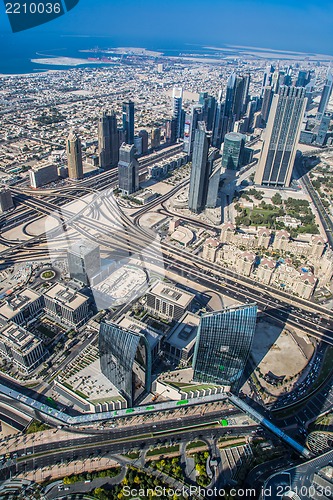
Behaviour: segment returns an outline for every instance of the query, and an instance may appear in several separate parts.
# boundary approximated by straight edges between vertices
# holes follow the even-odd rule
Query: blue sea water
[[[200,52],[200,46],[189,46],[185,45],[182,47],[172,45],[172,43],[159,43],[153,44],[144,40],[118,39],[106,37],[80,36],[70,36],[48,33],[31,34],[31,33],[21,33],[0,35],[0,74],[22,74],[47,71],[54,69],[68,69],[68,66],[41,65],[30,61],[34,59],[56,56],[62,56],[80,58],[97,57],[104,54],[92,54],[79,52],[82,50],[92,49],[97,47],[103,50],[114,47],[124,46],[129,47],[144,47],[150,50],[157,50],[162,52],[166,55],[177,55],[183,51]],[[88,67],[93,67],[90,63]]]

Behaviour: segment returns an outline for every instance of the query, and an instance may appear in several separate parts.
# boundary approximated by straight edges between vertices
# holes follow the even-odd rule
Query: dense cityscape
[[[91,48],[82,51],[82,59],[43,59],[36,64],[52,64],[52,71],[18,75],[0,75],[0,371],[0,498],[200,498],[320,499],[333,498],[332,432],[333,418],[332,362],[333,358],[333,210],[333,74],[330,56],[236,49],[226,53],[215,48],[171,56],[139,48]],[[58,70],[57,65],[69,65],[67,70]]]

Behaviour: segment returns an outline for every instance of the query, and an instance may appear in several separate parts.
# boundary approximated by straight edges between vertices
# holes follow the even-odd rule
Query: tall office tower
[[[117,120],[115,112],[113,111],[109,114],[104,111],[99,119],[98,126],[98,141],[99,163],[100,168],[106,169],[117,166],[119,155],[118,133],[117,124]]]
[[[322,91],[321,98],[318,108],[317,117],[317,119],[321,119],[327,109],[328,104],[331,96],[332,95],[333,83],[333,72],[332,74],[330,69],[327,74],[327,77]]]
[[[244,115],[246,113],[248,104],[250,99],[249,93],[250,83],[251,78],[250,73],[247,73],[247,74],[243,76],[243,85],[242,104],[242,115]]]
[[[313,130],[313,133],[316,134],[315,144],[322,146],[325,144],[330,123],[332,116],[330,113],[325,113],[322,117],[320,122],[318,124]]]
[[[205,98],[206,100],[209,96],[208,92],[200,92],[199,96],[199,100],[198,103],[203,106],[204,106],[205,102]]]
[[[210,138],[206,130],[205,122],[198,122],[197,129],[195,133],[191,173],[190,177],[189,196],[189,209],[193,212],[197,213],[204,209],[206,202],[208,186],[209,176],[211,172],[211,164],[208,160],[210,142]]]
[[[256,100],[250,100],[248,104],[246,112],[246,116],[248,119],[248,124],[246,132],[251,132],[253,129],[254,115],[257,109],[258,103]]]
[[[156,128],[152,130],[151,137],[151,148],[154,149],[160,147],[161,137],[161,130],[160,128]]]
[[[232,112],[234,117],[234,121],[238,121],[241,118],[243,109],[243,101],[244,91],[246,83],[246,79],[242,76],[237,76],[235,81],[234,94],[233,104],[232,108]]]
[[[68,174],[70,179],[83,179],[83,168],[82,157],[81,142],[79,138],[75,132],[71,131],[68,137],[67,142],[67,147],[68,169]]]
[[[220,90],[218,98],[217,103],[214,119],[212,137],[212,146],[218,148],[216,149],[220,149],[222,142],[222,132],[224,112],[225,103],[223,100],[223,92],[224,91]]]
[[[235,73],[232,73],[229,78],[227,83],[225,103],[224,104],[224,108],[222,120],[222,129],[221,142],[223,142],[225,134],[232,130],[234,123],[235,119],[233,111],[235,94],[236,79],[237,77]]]
[[[279,92],[278,91],[281,83],[280,77],[281,79],[281,71],[277,68],[272,75],[272,80],[271,84],[273,89],[273,93],[275,94]]]
[[[136,152],[136,155],[139,156],[142,154],[142,137],[140,136],[134,136],[134,144]]]
[[[218,312],[206,313],[201,317],[198,329],[193,362],[194,370],[193,379],[199,382],[221,384],[234,386],[240,379],[244,370],[251,348],[256,326],[257,310],[256,304],[248,304],[232,307],[228,307],[223,310]]]
[[[265,186],[284,187],[288,187],[290,183],[296,152],[306,105],[305,90],[303,87],[291,87],[283,86],[279,89],[279,93],[274,95],[266,129],[264,143],[259,163],[255,175],[255,183]]]
[[[121,128],[118,128],[118,151],[120,147],[125,141],[126,144],[126,135],[125,131]],[[119,158],[119,153],[118,156]]]
[[[123,129],[125,133],[126,141],[126,143],[131,145],[134,144],[134,111],[135,113],[134,107],[134,103],[133,101],[123,102]]]
[[[128,195],[132,194],[139,189],[139,165],[135,157],[135,146],[124,143],[120,146],[119,155],[118,170],[119,188],[123,194]]]
[[[298,87],[305,87],[309,83],[311,78],[311,74],[310,71],[303,70],[299,70],[298,75],[295,86]]]
[[[263,77],[261,94],[262,96],[264,92],[264,88],[267,86],[271,86],[272,84],[272,77],[275,70],[275,69],[272,65],[268,65],[265,70]]]
[[[176,137],[177,139],[183,136],[182,123],[183,115],[182,111],[183,89],[180,87],[174,87],[173,89],[173,93],[172,97],[173,101],[173,117],[176,121]]]
[[[12,208],[14,208],[14,204],[12,198],[11,191],[5,187],[1,188],[0,189],[0,213],[2,213]]]
[[[152,355],[148,340],[144,334],[124,328],[111,322],[106,322],[102,321],[100,325],[99,336],[99,347],[101,371],[111,382],[125,398],[129,406],[133,406],[137,396],[142,394],[143,391],[148,393],[151,389]],[[137,395],[139,388],[142,390]]]
[[[229,78],[227,84],[226,95],[222,120],[222,127],[221,142],[223,142],[225,134],[233,130],[235,122],[239,120],[243,113],[243,107],[244,99],[247,99],[246,91],[246,87],[249,83],[248,77],[238,76],[234,73],[232,73]]]
[[[142,154],[146,154],[148,151],[148,145],[149,135],[147,131],[145,130],[141,130],[139,133],[139,137],[143,138],[142,139]]]
[[[221,165],[220,161],[216,161],[211,170],[211,174],[209,175],[208,184],[206,204],[206,208],[216,208],[218,199],[219,186],[220,182],[221,174]]]
[[[226,134],[223,147],[222,167],[233,170],[238,170],[243,164],[244,160],[244,156],[245,136],[242,134],[234,132]]]
[[[67,250],[68,265],[70,277],[79,281],[87,285],[89,285],[92,278],[100,272],[101,265],[99,245],[87,240],[85,240],[74,244]]]
[[[305,90],[306,88],[306,93],[305,95],[308,100],[307,103],[306,111],[308,111],[311,109],[313,101],[313,95],[316,83],[316,77],[315,72],[310,72],[310,80],[308,84],[306,85]]]
[[[263,96],[261,112],[262,122],[263,120],[263,126],[266,126],[269,114],[271,107],[273,96],[273,91],[272,86],[266,86],[264,89]]]
[[[202,112],[202,119],[206,124],[206,129],[209,131],[213,130],[215,112],[217,103],[215,98],[211,96],[209,96],[207,92],[200,94],[199,103],[200,106],[201,104]]]
[[[186,114],[184,130],[184,150],[189,156],[191,159],[193,149],[195,134],[197,128],[198,122],[202,120],[202,106],[199,104],[191,106],[191,114]]]
[[[169,144],[173,144],[176,142],[177,136],[176,138],[177,128],[177,120],[173,118],[172,120],[167,120],[165,123],[165,134],[166,142]]]

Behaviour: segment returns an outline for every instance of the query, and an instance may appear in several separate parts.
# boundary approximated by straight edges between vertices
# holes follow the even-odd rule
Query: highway
[[[0,478],[5,479],[12,475],[41,468],[45,468],[54,465],[78,460],[91,460],[93,469],[93,460],[101,456],[111,458],[118,454],[124,454],[135,448],[141,448],[152,446],[157,447],[158,444],[169,442],[188,442],[202,438],[216,438],[227,434],[232,435],[250,435],[256,431],[257,426],[241,426],[230,428],[216,427],[197,429],[174,430],[172,435],[167,433],[158,435],[142,436],[135,439],[127,440],[124,438],[122,442],[116,442],[108,441],[103,438],[89,446],[89,443],[85,443],[83,437],[67,449],[62,447],[60,442],[58,449],[41,451],[37,454],[36,448],[26,450],[30,455],[27,454],[11,461],[0,468]]]
[[[274,288],[265,286],[250,279],[239,275],[220,266],[206,261],[184,249],[161,242],[163,262],[152,245],[153,241],[157,242],[156,236],[151,230],[143,229],[140,225],[140,219],[145,213],[161,204],[185,185],[185,181],[165,195],[160,197],[133,214],[132,219],[121,212],[114,198],[109,195],[104,197],[102,192],[95,192],[96,196],[101,198],[109,214],[102,214],[109,222],[111,227],[116,224],[122,230],[110,232],[110,228],[89,215],[85,208],[78,214],[73,214],[69,209],[63,209],[59,214],[59,205],[44,199],[40,200],[37,196],[25,195],[22,201],[30,208],[34,207],[46,214],[52,214],[62,221],[64,217],[68,228],[72,221],[76,229],[85,237],[94,241],[99,241],[101,245],[113,251],[124,251],[130,254],[145,254],[145,263],[149,258],[152,265],[159,267],[162,272],[164,267],[178,275],[192,277],[203,285],[220,293],[229,295],[242,302],[250,301],[256,301],[264,313],[280,323],[286,323],[297,328],[301,323],[305,332],[319,339],[332,344],[333,340],[333,313],[327,309]],[[35,245],[38,244],[38,251],[47,255],[48,251],[44,235],[18,244],[1,253],[8,255],[15,261],[24,246],[26,251],[23,255],[24,260],[36,251]]]

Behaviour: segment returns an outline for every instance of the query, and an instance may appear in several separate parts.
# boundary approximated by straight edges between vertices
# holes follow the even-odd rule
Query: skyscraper
[[[177,136],[176,138],[177,126],[177,122],[175,118],[170,119],[172,120],[166,120],[165,125],[165,134],[166,142],[170,144],[174,144],[176,142]]]
[[[275,70],[275,69],[272,65],[268,65],[265,70],[264,73],[263,77],[261,94],[262,96],[264,92],[264,88],[267,86],[271,86],[272,84],[272,76]]]
[[[153,129],[151,133],[151,148],[154,149],[160,147],[161,137],[161,130],[158,126],[158,128]]]
[[[263,95],[262,106],[261,111],[261,115],[264,127],[266,125],[271,107],[273,96],[273,91],[272,86],[267,86],[264,88]]]
[[[4,187],[0,188],[0,213],[2,213],[12,208],[14,208],[14,204],[12,198],[11,192],[8,188]]]
[[[147,131],[145,130],[141,130],[139,133],[139,137],[143,138],[142,139],[142,153],[145,154],[148,152],[148,141],[149,135]]]
[[[229,78],[227,84],[226,93],[221,126],[222,131],[221,136],[221,142],[223,142],[226,133],[230,132],[233,130],[235,122],[239,120],[245,111],[248,100],[248,92],[250,80],[250,75],[243,76],[239,76],[234,73],[232,73]]]
[[[219,188],[221,173],[221,165],[220,161],[216,161],[213,165],[213,167],[208,180],[208,187],[207,191],[206,208],[216,208],[217,205]]]
[[[67,147],[68,169],[68,174],[70,179],[83,179],[83,169],[82,156],[81,143],[79,138],[75,132],[71,131],[68,137],[67,142]]]
[[[207,92],[200,94],[199,103],[200,106],[201,104],[202,114],[202,119],[206,124],[206,129],[209,131],[213,130],[215,111],[216,113],[216,104],[217,106],[216,100],[213,96],[209,96]]]
[[[317,119],[321,119],[325,112],[326,112],[329,101],[332,94],[333,86],[333,75],[330,69],[327,74],[327,77],[322,91],[321,98],[318,108]]]
[[[133,101],[123,102],[123,129],[125,133],[126,141],[126,143],[131,145],[134,144],[134,115],[135,111],[134,107],[134,103]]]
[[[245,136],[242,134],[234,132],[229,132],[231,133],[226,134],[223,147],[222,167],[227,168],[233,170],[238,170],[242,166],[243,162],[244,149],[245,141]]]
[[[143,385],[146,392],[151,391],[152,356],[148,341],[145,335],[137,332],[125,329],[116,324],[109,322],[103,322],[100,324],[99,337],[99,344],[101,371],[119,391],[126,399],[130,407],[134,404],[136,397],[135,391],[137,386]]]
[[[302,70],[301,69],[298,73],[297,81],[295,86],[298,87],[304,87],[309,83],[311,78],[311,74],[310,71]]]
[[[76,243],[69,248],[67,252],[68,266],[70,277],[84,283],[84,284],[89,285],[92,277],[99,273],[101,264],[100,259],[100,249],[98,244],[86,240],[79,243]]]
[[[182,107],[183,89],[180,87],[174,87],[173,89],[173,93],[172,97],[173,101],[173,118],[175,119],[176,123],[176,138],[178,138],[182,137],[183,133],[182,126],[182,120],[183,118]]]
[[[197,382],[233,385],[239,380],[244,370],[250,351],[256,327],[257,307],[254,303],[232,307],[228,307],[221,311],[204,314],[201,318],[198,330],[193,362],[194,372],[193,379]]]
[[[326,141],[331,119],[332,119],[332,115],[328,113],[324,113],[324,114],[321,119],[318,123],[313,130],[313,131],[316,135],[315,143],[318,145],[322,146],[324,145]]]
[[[302,122],[306,106],[305,89],[302,87],[291,87],[283,86],[279,88],[279,93],[274,95],[268,120],[263,147],[259,163],[255,175],[255,183],[265,186],[284,187],[289,186],[290,182],[298,143],[300,135]]]
[[[207,194],[209,177],[211,168],[211,164],[208,160],[210,142],[210,138],[206,130],[205,122],[198,122],[197,128],[194,141],[192,165],[190,178],[189,195],[189,209],[193,212],[198,213],[205,207]]]
[[[250,82],[251,78],[250,73],[247,73],[247,74],[243,76],[243,85],[242,104],[242,114],[245,114],[247,110],[247,108],[250,98],[249,94]]]
[[[123,143],[119,151],[118,173],[119,183],[119,188],[123,194],[128,195],[132,194],[139,189],[139,165],[135,157],[135,146]]]
[[[184,151],[191,157],[193,149],[195,134],[197,127],[198,123],[202,118],[202,105],[198,104],[191,107],[191,113],[186,115],[184,131]]]
[[[218,148],[216,149],[220,149],[222,142],[222,134],[223,122],[225,103],[222,99],[222,91],[220,91],[215,113],[213,129],[212,138],[212,146]]]
[[[98,126],[98,141],[99,163],[100,168],[106,169],[117,166],[119,155],[118,133],[117,124],[117,120],[115,112],[108,113],[104,111],[99,119]]]

